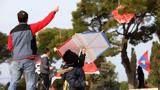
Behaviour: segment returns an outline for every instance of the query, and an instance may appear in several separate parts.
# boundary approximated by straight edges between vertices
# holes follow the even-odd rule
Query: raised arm
[[[79,59],[79,67],[83,67],[84,66],[85,56],[86,56],[85,52],[86,52],[84,48],[80,54]]]
[[[8,50],[11,51],[12,51],[12,38],[11,34],[9,34],[8,39]]]
[[[48,16],[47,16],[42,20],[36,23],[30,24],[30,27],[32,31],[33,35],[37,34],[35,33],[37,32],[44,28],[46,26],[51,22],[54,17],[56,13],[56,11],[57,13],[59,9],[58,5],[53,11],[48,14]]]

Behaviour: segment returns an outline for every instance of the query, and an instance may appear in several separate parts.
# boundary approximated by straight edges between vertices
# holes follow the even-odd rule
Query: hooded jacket
[[[85,75],[84,71],[82,67],[84,66],[85,54],[80,53],[82,54],[79,56],[79,58],[78,63],[74,64],[68,64],[64,65],[64,68],[72,67],[74,68],[70,71],[63,74],[62,75],[62,79],[67,81],[69,84],[69,90],[85,90]]]

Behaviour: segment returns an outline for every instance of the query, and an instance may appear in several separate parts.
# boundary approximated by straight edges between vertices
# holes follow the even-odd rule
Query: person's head
[[[142,71],[142,68],[139,64],[138,69],[140,71]]]
[[[63,58],[64,62],[67,64],[77,64],[78,62],[78,55],[70,50],[69,48],[64,54],[62,58]]]
[[[21,23],[26,23],[28,20],[28,13],[22,10],[17,13],[18,21]]]
[[[141,66],[139,65],[137,70],[138,74],[139,75],[143,75],[144,74]]]
[[[43,52],[45,53],[43,54],[47,54],[49,57],[50,53],[50,50],[48,48],[44,48]]]

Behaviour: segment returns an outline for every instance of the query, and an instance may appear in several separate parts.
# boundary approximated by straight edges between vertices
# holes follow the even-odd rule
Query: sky
[[[13,27],[18,24],[17,17],[17,12],[21,11],[19,10],[24,10],[28,12],[29,16],[28,24],[33,23],[34,23],[38,21],[43,19],[44,17],[48,15],[49,12],[53,10],[56,5],[60,6],[59,7],[59,12],[58,12],[53,20],[47,27],[53,27],[68,28],[72,28],[72,23],[71,21],[72,17],[71,12],[76,9],[77,2],[81,1],[79,0],[0,0],[0,12],[1,10],[0,18],[0,31],[4,33],[8,34]]]
[[[49,12],[53,10],[56,5],[60,6],[59,7],[59,13],[58,11],[53,21],[46,27],[54,28],[52,27],[65,28],[72,28],[72,23],[71,18],[72,20],[72,14],[71,16],[72,11],[76,10],[77,1],[78,2],[81,0],[0,0],[0,12],[1,10],[0,19],[0,32],[7,33],[5,34],[9,34],[10,30],[18,24],[17,17],[17,12],[21,11],[19,10],[24,10],[28,12],[29,16],[28,24],[33,23],[43,19]],[[117,56],[110,58],[108,56],[107,60],[110,60],[112,63],[116,65],[116,70],[114,71],[118,72],[118,81],[126,81],[127,79],[124,69],[124,68],[121,64],[121,60],[120,55],[117,55]],[[135,49],[137,55],[137,59],[139,59],[147,49],[149,52],[149,56],[150,54],[152,43],[152,41],[156,41],[159,40],[155,37],[153,40],[147,43],[136,46]],[[130,45],[127,51],[130,57],[131,47],[135,47]],[[147,77],[148,73],[144,71],[145,73],[145,77]]]
[[[54,28],[52,27],[67,28],[72,28],[72,23],[71,21],[72,17],[71,12],[74,10],[76,10],[76,7],[77,3],[81,0],[0,0],[0,12],[1,10],[0,17],[0,32],[2,32],[8,34],[9,34],[10,30],[15,27],[18,23],[17,18],[17,12],[21,11],[19,10],[24,10],[29,14],[29,18],[28,23],[34,23],[38,21],[43,19],[43,18],[49,14],[49,12],[53,10],[56,5],[60,6],[59,7],[59,11],[56,14],[55,18],[52,21],[47,27]],[[6,83],[10,77],[9,74],[9,65],[6,63],[2,63],[4,64],[0,64],[0,73],[1,71],[0,78],[0,83]]]

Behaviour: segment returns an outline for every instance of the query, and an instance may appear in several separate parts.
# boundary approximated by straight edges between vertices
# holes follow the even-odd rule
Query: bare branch
[[[118,30],[116,30],[112,32],[115,32],[120,35],[125,35],[122,33],[118,32]]]
[[[128,23],[126,31],[126,35],[127,35],[130,27],[132,23],[131,21],[130,23]]]
[[[131,30],[130,33],[132,33],[136,25],[136,23],[134,23],[134,25]]]
[[[125,27],[125,24],[126,23],[122,24],[123,30],[123,35],[127,34],[125,33],[126,29]]]

